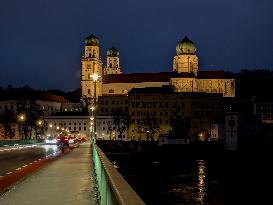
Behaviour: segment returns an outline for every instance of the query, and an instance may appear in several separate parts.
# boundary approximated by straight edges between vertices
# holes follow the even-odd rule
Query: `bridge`
[[[141,198],[137,194],[121,175],[102,151],[96,144],[89,141],[84,142],[71,147],[67,152],[63,154],[59,152],[51,146],[40,145],[33,142],[29,142],[33,146],[19,145],[23,143],[19,141],[14,142],[16,146],[9,146],[13,143],[7,140],[8,146],[0,147],[0,161],[1,165],[0,172],[0,204],[70,204],[90,204],[113,205],[140,205],[145,204]],[[14,158],[14,162],[6,160]],[[27,160],[23,162],[21,158],[26,158]]]

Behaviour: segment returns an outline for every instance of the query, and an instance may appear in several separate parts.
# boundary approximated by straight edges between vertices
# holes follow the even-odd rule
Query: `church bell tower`
[[[198,68],[198,58],[196,54],[195,55],[196,49],[196,48],[193,42],[186,37],[183,40],[178,43],[176,47],[176,52],[178,54],[174,57],[173,62],[173,70],[174,72],[183,73],[192,73],[196,76],[197,76]]]
[[[100,43],[98,39],[92,34],[86,38],[85,41],[84,53],[81,60],[82,64],[82,74],[81,81],[82,95],[82,99],[86,99],[90,104],[96,97],[96,101],[98,97],[102,95],[102,62],[101,58],[99,54],[99,49]],[[94,74],[99,76],[99,78],[98,78],[95,83],[94,78],[93,79]]]
[[[114,47],[110,48],[107,52],[107,63],[105,68],[104,69],[104,75],[113,74],[121,74],[122,72],[120,66],[119,55],[119,51],[115,48]]]

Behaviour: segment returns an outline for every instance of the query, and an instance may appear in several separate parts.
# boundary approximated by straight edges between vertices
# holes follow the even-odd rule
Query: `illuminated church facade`
[[[173,85],[175,89],[175,92],[195,92],[218,93],[222,93],[224,97],[235,97],[235,80],[227,78],[224,71],[200,71],[198,64],[198,57],[196,54],[196,48],[193,42],[186,37],[177,44],[176,49],[176,55],[173,59],[173,67],[171,72],[147,73],[141,73],[123,74],[120,64],[120,55],[118,50],[113,47],[108,50],[107,55],[106,64],[103,68],[103,65],[99,50],[100,48],[100,41],[92,34],[85,39],[85,44],[84,53],[81,60],[82,64],[82,76],[81,80],[82,98],[93,99],[95,95],[96,97],[104,95],[125,95],[133,88],[157,87],[161,87],[164,85]],[[95,84],[91,76],[95,73],[101,77],[99,77]]]

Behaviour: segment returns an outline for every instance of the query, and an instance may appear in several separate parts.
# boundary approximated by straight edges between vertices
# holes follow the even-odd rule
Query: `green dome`
[[[186,37],[188,36],[185,36],[185,38],[177,44],[176,49],[177,55],[188,54],[195,54],[196,50],[196,48],[193,42]]]
[[[112,47],[107,51],[107,56],[112,57],[118,57],[119,56],[119,52],[116,48]]]
[[[99,41],[96,37],[97,36],[95,36],[92,34],[85,39],[85,44],[88,46],[99,46],[100,42]]]

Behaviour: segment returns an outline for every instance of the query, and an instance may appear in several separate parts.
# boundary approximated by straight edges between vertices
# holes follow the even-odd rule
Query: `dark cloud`
[[[0,86],[11,84],[15,86],[29,85],[36,88],[49,89],[55,88],[69,90],[80,86],[79,72],[81,64],[80,59],[84,46],[83,42],[85,37],[93,32],[101,41],[101,54],[104,60],[106,50],[113,45],[119,49],[121,54],[121,64],[125,73],[151,71],[170,71],[176,43],[186,35],[190,37],[197,45],[201,69],[222,69],[236,72],[243,68],[262,68],[273,69],[273,60],[272,56],[273,50],[273,2],[269,0],[258,1],[254,0],[231,0],[227,1],[211,0],[194,0],[190,1],[180,0],[161,1],[157,0],[103,0],[99,1],[83,0],[60,0],[56,1],[48,0],[9,0],[1,3],[0,12]]]

